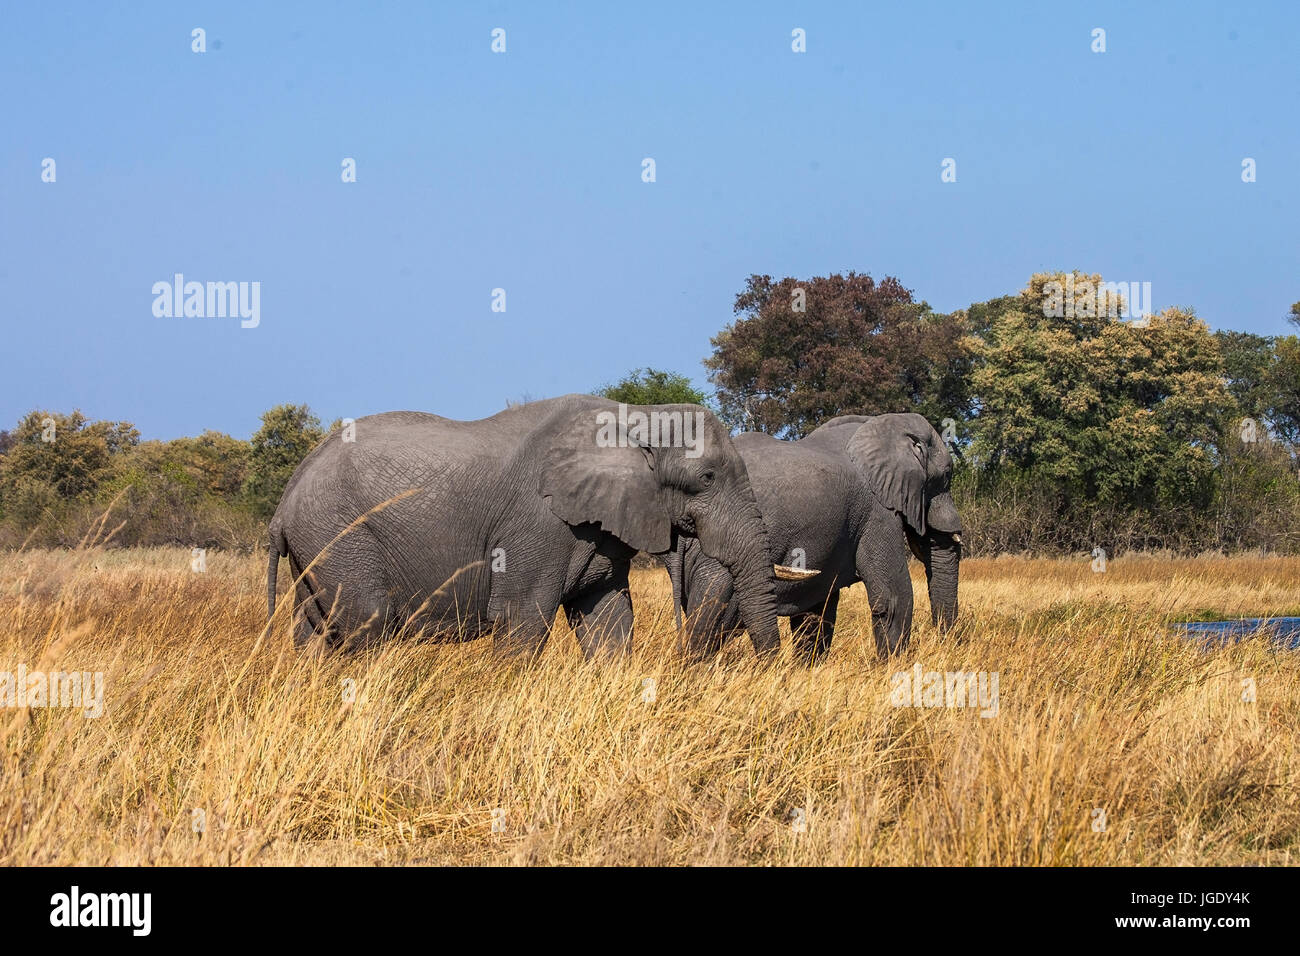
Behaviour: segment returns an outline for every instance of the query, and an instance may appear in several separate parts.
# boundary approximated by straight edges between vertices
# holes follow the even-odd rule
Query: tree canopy
[[[603,385],[597,389],[596,394],[609,399],[631,405],[650,405],[682,403],[708,405],[708,398],[704,392],[695,388],[686,375],[646,367],[634,370],[616,383]]]
[[[273,514],[285,486],[300,462],[326,436],[320,421],[307,405],[280,404],[263,413],[261,426],[251,439],[248,460],[248,471],[243,483],[243,493],[259,516],[269,517]]]
[[[720,416],[735,427],[786,437],[801,437],[835,414],[916,411],[934,420],[962,417],[969,405],[963,384],[970,360],[961,317],[936,314],[893,277],[876,282],[870,275],[852,272],[802,280],[752,275],[734,303],[735,320],[712,338],[713,353],[703,361],[716,388]]]

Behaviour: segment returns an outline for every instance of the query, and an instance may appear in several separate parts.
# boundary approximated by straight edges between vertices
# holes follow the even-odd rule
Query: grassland
[[[105,713],[93,720],[72,709],[0,709],[0,863],[9,864],[1221,864],[1300,863],[1300,654],[1274,651],[1262,638],[1207,653],[1166,630],[1174,619],[1294,614],[1300,604],[1300,558],[1117,559],[1100,575],[1080,560],[972,559],[962,564],[962,625],[944,636],[930,627],[923,582],[916,578],[918,621],[909,651],[895,662],[877,662],[861,584],[842,600],[836,644],[823,666],[757,665],[748,646],[733,646],[713,665],[685,665],[676,653],[666,577],[659,571],[636,571],[637,647],[627,658],[586,664],[562,624],[536,664],[497,662],[486,640],[461,645],[406,641],[351,655],[295,652],[283,611],[265,632],[264,557],[209,554],[205,573],[193,573],[186,550],[94,550],[0,554],[0,669],[105,671]],[[919,664],[925,670],[998,672],[998,716],[965,708],[895,707],[890,702],[891,676]],[[645,679],[655,681],[654,702],[642,700]],[[1254,681],[1255,701],[1242,700],[1246,680]]]

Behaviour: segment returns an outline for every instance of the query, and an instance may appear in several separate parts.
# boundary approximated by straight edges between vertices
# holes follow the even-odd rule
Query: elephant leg
[[[311,551],[299,553],[290,545],[288,557],[295,595],[294,640],[299,647],[319,637],[329,646],[355,648],[379,643],[385,636],[402,625],[406,608],[398,606],[391,596],[385,550],[369,528],[361,527],[337,536],[313,555]]]
[[[790,622],[794,651],[797,659],[803,659],[810,665],[820,662],[829,650],[832,642],[837,614],[839,594],[838,588],[830,593],[823,608],[803,612],[790,617]]]
[[[531,620],[527,622],[513,621],[500,621],[493,627],[493,653],[500,658],[525,657],[535,657],[541,654],[549,638],[549,627]]]
[[[296,648],[301,649],[308,645],[317,634],[317,630],[305,611],[299,610],[294,613],[293,620],[293,641]]]
[[[731,635],[741,629],[738,608],[732,600],[734,593],[734,581],[728,570],[715,560],[701,555],[688,568],[685,615],[686,647],[687,656],[693,659],[702,659],[717,654]]]
[[[741,620],[738,607],[732,602],[719,608],[716,604],[709,608],[709,615],[707,619],[697,621],[695,629],[688,634],[687,654],[690,659],[700,660],[717,655],[731,639],[744,635],[745,628]]]
[[[629,592],[625,588],[604,591],[592,590],[564,604],[566,615],[586,658],[591,659],[599,654],[612,654],[632,649],[633,611]]]
[[[543,650],[548,640],[555,617],[561,606],[558,584],[552,589],[541,576],[513,575],[517,578],[538,580],[538,587],[531,593],[504,593],[494,588],[489,601],[489,616],[493,623],[493,651],[499,657],[537,657]]]
[[[300,649],[309,643],[321,627],[322,615],[310,588],[305,580],[300,580],[301,571],[293,554],[289,553],[288,560],[293,583],[295,606],[293,617],[294,644]]]
[[[314,606],[324,612],[327,639],[351,649],[378,645],[384,637],[401,625],[403,617],[388,593],[388,582],[383,572],[384,558],[382,550],[365,528],[332,543],[328,552],[307,575],[307,579],[348,583],[331,585],[315,592]],[[312,605],[307,605],[309,618]]]
[[[899,515],[874,502],[866,530],[860,540],[856,557],[858,574],[866,586],[872,614],[873,630],[878,656],[883,660],[906,649],[910,636],[913,611],[912,583],[908,570],[908,554],[902,519]]]
[[[336,615],[339,621],[336,631],[346,647],[353,649],[377,646],[397,624],[392,604],[382,586],[375,582],[368,582],[363,586],[348,588],[346,610],[341,600]]]
[[[362,584],[318,592],[300,586],[299,597],[301,604],[294,616],[294,641],[296,647],[303,648],[318,637],[322,637],[325,645],[353,650],[379,644],[392,628],[394,618],[391,603],[381,589]]]

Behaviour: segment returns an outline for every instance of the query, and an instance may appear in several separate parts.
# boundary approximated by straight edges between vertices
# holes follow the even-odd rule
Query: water
[[[1175,629],[1180,630],[1188,637],[1196,639],[1207,649],[1225,646],[1239,641],[1262,630],[1268,633],[1270,641],[1282,649],[1300,649],[1300,616],[1268,619],[1254,618],[1212,622],[1194,622],[1175,625]]]

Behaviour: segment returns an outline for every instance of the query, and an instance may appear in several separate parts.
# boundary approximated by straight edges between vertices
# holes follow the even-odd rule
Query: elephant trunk
[[[961,550],[960,535],[931,533],[926,564],[929,597],[933,622],[941,629],[947,630],[955,622],[958,611],[958,589],[960,554]]]
[[[727,568],[734,580],[734,593],[741,619],[749,633],[756,652],[762,657],[779,651],[780,641],[777,613],[776,580],[769,552],[767,532],[748,480],[744,479],[738,489],[736,507],[725,529],[711,530],[700,528],[699,541],[702,550]]]
[[[733,575],[741,618],[749,633],[756,652],[761,656],[777,653],[780,647],[780,639],[776,612],[775,579],[766,548],[766,536],[763,536],[764,545],[753,561],[747,559],[730,569]]]

